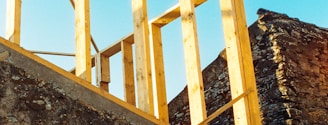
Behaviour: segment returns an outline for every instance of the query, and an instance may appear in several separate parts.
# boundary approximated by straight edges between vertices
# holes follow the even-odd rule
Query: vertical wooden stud
[[[154,79],[153,81],[155,82],[156,86],[156,91],[157,101],[158,115],[160,120],[166,123],[169,123],[169,119],[167,102],[166,91],[166,85],[165,80],[164,65],[163,54],[162,43],[161,30],[159,26],[152,24],[151,25],[151,38],[152,38],[150,46],[152,54],[152,62]]]
[[[96,61],[95,65],[96,63],[96,78],[97,84],[100,88],[101,89],[105,91],[109,92],[108,83],[109,85],[110,79],[110,72],[109,61],[109,57],[107,57],[103,55],[100,53],[99,52],[96,56],[95,61]]]
[[[255,78],[253,64],[252,55],[250,45],[249,36],[246,21],[244,9],[243,0],[220,0],[221,9],[222,13],[222,19],[224,31],[225,40],[227,56],[231,91],[232,98],[235,98],[246,91],[247,89],[254,90],[244,98],[237,102],[233,105],[235,125],[257,125],[261,124],[257,91]]]
[[[200,66],[200,60],[198,42],[197,34],[196,23],[193,0],[180,0],[180,7],[182,22],[183,41],[184,45],[184,50],[186,66],[186,71],[188,87],[189,102],[191,122],[192,125],[195,125],[203,121],[206,117],[206,110],[204,96],[204,90],[202,76],[202,72]]]
[[[75,35],[76,43],[76,75],[87,81],[91,83],[91,59],[90,42],[91,38],[90,37],[90,15],[89,0],[75,0],[75,19],[76,37]]]
[[[134,20],[134,39],[135,43],[136,63],[136,75],[137,79],[138,101],[138,105],[140,109],[148,113],[153,115],[154,113],[153,93],[152,91],[151,70],[150,63],[149,42],[149,36],[148,21],[146,4],[146,0],[132,0],[133,22]]]
[[[7,6],[6,29],[6,39],[7,39],[12,42],[18,45],[20,45],[20,33],[21,15],[21,0],[7,0]]]
[[[125,41],[122,41],[121,44],[122,57],[123,67],[123,74],[124,92],[126,102],[130,104],[135,106],[136,104],[135,93],[134,76],[133,58],[132,48],[132,44]]]

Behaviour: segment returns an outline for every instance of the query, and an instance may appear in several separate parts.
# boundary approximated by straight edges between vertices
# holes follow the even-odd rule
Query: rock
[[[134,124],[127,120],[125,117],[113,112],[100,110],[96,109],[89,105],[84,104],[81,100],[74,100],[64,94],[65,92],[62,88],[54,87],[53,83],[47,83],[40,79],[34,79],[31,75],[9,63],[4,61],[0,61],[0,73],[10,71],[10,73],[5,74],[0,74],[0,125],[14,124],[23,125],[53,125],[51,124],[60,125],[64,124],[67,125],[85,124],[108,125],[127,125]]]
[[[274,12],[263,9],[258,10],[259,17],[258,21],[253,24],[249,27],[249,33],[252,49],[254,67],[260,103],[262,122],[265,125],[280,125],[309,124],[328,125],[328,69],[328,30],[315,26],[315,25],[302,22],[297,19],[288,17],[287,15]],[[206,97],[206,101],[207,115],[209,115],[231,100],[226,61],[226,57],[222,56],[224,54],[219,54],[218,58],[207,67],[203,71],[204,88]],[[177,117],[171,114],[185,114],[189,112],[188,108],[181,111],[182,107],[186,107],[188,103],[187,89],[184,89],[180,94],[169,103],[170,121],[171,124],[190,124],[189,116],[185,115]],[[233,109],[229,109],[209,123],[214,125],[221,124],[233,124]]]
[[[6,60],[9,56],[10,55],[8,51],[3,51],[5,52],[0,52],[0,61],[2,61]]]

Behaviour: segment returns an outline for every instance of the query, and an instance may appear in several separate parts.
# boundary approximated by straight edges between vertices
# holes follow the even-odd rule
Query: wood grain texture
[[[200,66],[200,59],[198,41],[196,25],[196,20],[195,15],[194,4],[192,0],[180,0],[180,4],[182,23],[182,27],[185,61],[188,90],[190,111],[191,123],[190,124],[195,125],[203,121],[206,117],[206,110],[204,96],[204,89],[203,85],[202,72]]]
[[[5,36],[6,34],[6,39],[7,39],[12,42],[18,45],[20,45],[20,34],[21,16],[21,0],[7,0],[7,4],[6,21],[6,31]]]
[[[261,120],[260,115],[258,98],[256,85],[251,51],[245,14],[244,9],[243,0],[220,0],[221,9],[222,13],[222,18],[224,33],[226,48],[229,75],[231,90],[231,94],[233,99],[237,97],[248,89],[255,90],[244,98],[237,102],[233,105],[234,113],[234,119],[236,125],[247,124],[252,125],[256,125],[261,124]]]

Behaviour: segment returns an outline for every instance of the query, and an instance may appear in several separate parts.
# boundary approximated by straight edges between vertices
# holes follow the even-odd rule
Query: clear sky
[[[74,13],[69,0],[22,0],[21,46],[26,49],[31,50],[49,51],[71,53],[75,53],[74,30]],[[131,0],[97,0],[91,0],[91,33],[99,48],[102,49],[110,45],[133,31]],[[322,27],[328,27],[328,17],[327,10],[328,0],[244,0],[248,25],[252,24],[257,18],[256,12],[258,8],[263,8],[287,14],[291,17],[298,18],[303,21],[315,24]],[[219,0],[209,0],[196,9],[197,26],[198,32],[202,69],[213,61],[224,47],[221,17],[219,5]],[[186,84],[181,31],[180,19],[162,28],[162,32],[164,52],[165,73],[167,86],[168,101],[173,98],[183,89]],[[111,75],[110,92],[119,98],[123,98],[121,54],[118,54],[110,58],[111,62]],[[172,6],[178,3],[180,0],[148,0],[148,17],[150,20],[156,17]],[[75,64],[75,59],[71,57],[40,55],[42,57],[67,70],[71,69]],[[0,36],[5,36],[6,0],[0,0]]]

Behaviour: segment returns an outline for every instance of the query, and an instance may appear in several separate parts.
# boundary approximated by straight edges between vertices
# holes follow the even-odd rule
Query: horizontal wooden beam
[[[134,38],[132,37],[134,37],[133,33],[130,34],[124,37],[116,42],[105,48],[98,53],[100,53],[105,56],[109,58],[110,57],[121,51],[121,42],[124,41],[128,43],[133,44],[134,42]],[[93,56],[91,57],[92,63],[92,67],[96,66],[95,65],[95,56]],[[74,74],[75,72],[75,68],[72,69],[68,71],[72,73]]]
[[[165,13],[156,18],[155,18],[149,22],[160,27],[164,26],[169,23],[181,16],[180,11],[180,4],[176,5],[164,12]],[[121,51],[121,42],[124,41],[129,42],[127,43],[133,44],[134,42],[134,35],[135,34],[131,33],[127,35],[113,44],[99,51],[102,54],[109,57]],[[208,0],[196,0],[195,3],[195,5],[196,7],[207,1]],[[75,72],[75,68],[74,68],[68,72],[74,73]],[[69,0],[72,2],[73,2],[73,0]],[[91,58],[94,60],[94,57]],[[95,64],[91,65],[94,66],[94,65]]]
[[[164,25],[168,24],[181,16],[180,11],[180,4],[178,4],[170,8],[161,15],[157,17],[150,21],[150,23],[158,26],[161,27],[166,26]],[[194,5],[195,3],[195,7],[196,7],[207,1],[208,0],[195,0]]]
[[[42,51],[30,50],[29,51],[36,54],[45,54],[52,55],[67,56],[75,56],[75,54],[73,53],[69,53],[55,52]]]
[[[132,33],[128,35],[119,40],[113,44],[100,51],[100,53],[108,57],[110,57],[115,54],[121,51],[121,42],[124,41],[128,43],[133,44],[134,42],[134,34]]]

